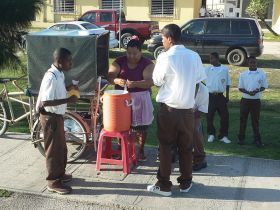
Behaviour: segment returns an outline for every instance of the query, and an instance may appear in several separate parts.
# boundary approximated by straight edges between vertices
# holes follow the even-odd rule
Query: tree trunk
[[[269,31],[275,36],[279,36],[279,34],[274,31],[265,21],[264,19],[260,19]]]

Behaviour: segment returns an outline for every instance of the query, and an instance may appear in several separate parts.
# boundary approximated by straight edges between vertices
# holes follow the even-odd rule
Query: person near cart
[[[138,161],[146,161],[146,157],[144,151],[144,146],[147,138],[148,130],[149,125],[153,122],[153,107],[151,99],[151,89],[150,89],[153,84],[152,75],[154,67],[153,62],[149,59],[144,57],[141,52],[142,44],[138,37],[134,36],[128,43],[125,56],[118,57],[112,64],[109,69],[108,79],[111,84],[115,85],[115,89],[125,90],[125,86],[131,95],[133,101],[132,110],[132,130],[134,133],[139,145],[137,157]]]
[[[172,190],[171,192],[172,183],[170,180],[171,170],[172,148],[175,143],[179,154],[179,161],[180,175],[177,179],[181,193],[188,193],[192,186],[192,154],[193,146],[194,124],[194,114],[193,109],[195,102],[195,92],[197,84],[205,79],[206,77],[200,56],[195,52],[186,48],[181,43],[181,30],[179,26],[175,24],[167,24],[162,30],[162,39],[163,45],[166,51],[159,55],[156,64],[153,75],[153,81],[155,85],[160,87],[156,100],[159,104],[157,116],[157,136],[159,141],[160,157],[160,164],[157,175],[157,183],[147,186],[147,191],[164,196],[172,196]]]
[[[55,192],[59,194],[67,194],[71,192],[71,187],[64,184],[65,182],[69,182],[72,178],[72,174],[66,174],[65,170],[67,162],[67,149],[64,128],[64,120],[63,115],[65,114],[67,103],[75,103],[77,100],[77,96],[73,96],[67,97],[67,91],[65,85],[64,76],[64,72],[68,72],[72,67],[72,59],[71,52],[67,49],[63,48],[59,48],[54,51],[53,56],[54,62],[45,74],[42,80],[36,105],[36,109],[40,114],[40,122],[42,126],[46,161],[47,175],[46,179],[47,181],[47,189],[51,192]],[[68,89],[73,88],[71,85]]]

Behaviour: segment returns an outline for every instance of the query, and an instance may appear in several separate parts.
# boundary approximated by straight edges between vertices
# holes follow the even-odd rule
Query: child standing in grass
[[[219,59],[219,55],[216,51],[210,54],[210,60],[211,66],[205,69],[205,71],[207,78],[205,81],[207,87],[209,91],[209,102],[207,118],[207,122],[208,142],[213,142],[215,138],[216,130],[214,126],[214,119],[216,110],[220,116],[220,132],[217,138],[221,141],[225,143],[232,143],[228,138],[229,118],[229,114],[227,104],[229,100],[229,88],[231,83],[228,68],[220,63]],[[224,92],[226,92],[226,96],[224,96]]]
[[[252,124],[254,136],[254,142],[258,148],[263,146],[260,135],[259,126],[259,120],[261,105],[260,99],[263,91],[268,87],[267,82],[266,75],[261,69],[257,68],[257,62],[255,57],[248,57],[248,65],[249,69],[241,73],[240,75],[238,88],[243,94],[240,103],[240,128],[238,138],[238,144],[244,145],[246,126],[249,113],[250,113],[251,117]]]

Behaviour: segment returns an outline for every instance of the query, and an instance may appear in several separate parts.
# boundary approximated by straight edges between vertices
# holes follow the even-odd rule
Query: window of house
[[[57,13],[74,13],[75,11],[75,0],[54,0],[54,12]]]
[[[102,0],[102,9],[119,9],[120,7],[120,0]],[[122,0],[122,4],[121,6],[123,10],[124,1],[125,0]]]
[[[151,15],[154,16],[173,16],[174,14],[174,0],[151,0]]]

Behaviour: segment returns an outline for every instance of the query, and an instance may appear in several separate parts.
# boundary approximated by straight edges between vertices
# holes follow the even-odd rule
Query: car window
[[[72,24],[66,24],[66,28],[65,26],[66,30],[81,30],[81,29],[78,25]]]
[[[58,24],[51,26],[50,29],[55,30],[65,30],[65,24]]]
[[[248,21],[242,21],[236,20],[232,20],[231,25],[232,34],[251,34],[251,29]]]
[[[86,13],[81,19],[88,22],[95,23],[96,21],[96,12],[88,12],[90,13]]]
[[[101,12],[100,15],[100,22],[112,22],[112,13],[110,12]]]
[[[219,19],[215,20],[208,20],[206,31],[206,34],[230,34],[230,21],[228,20],[224,20]]]
[[[193,21],[189,23],[184,27],[183,26],[182,33],[182,34],[197,35],[203,34],[204,32],[204,25],[205,21],[204,20],[200,20],[198,21]]]
[[[95,25],[95,24],[88,23],[84,23],[80,25],[84,26],[82,27],[89,30],[90,29],[96,29],[101,27]]]

